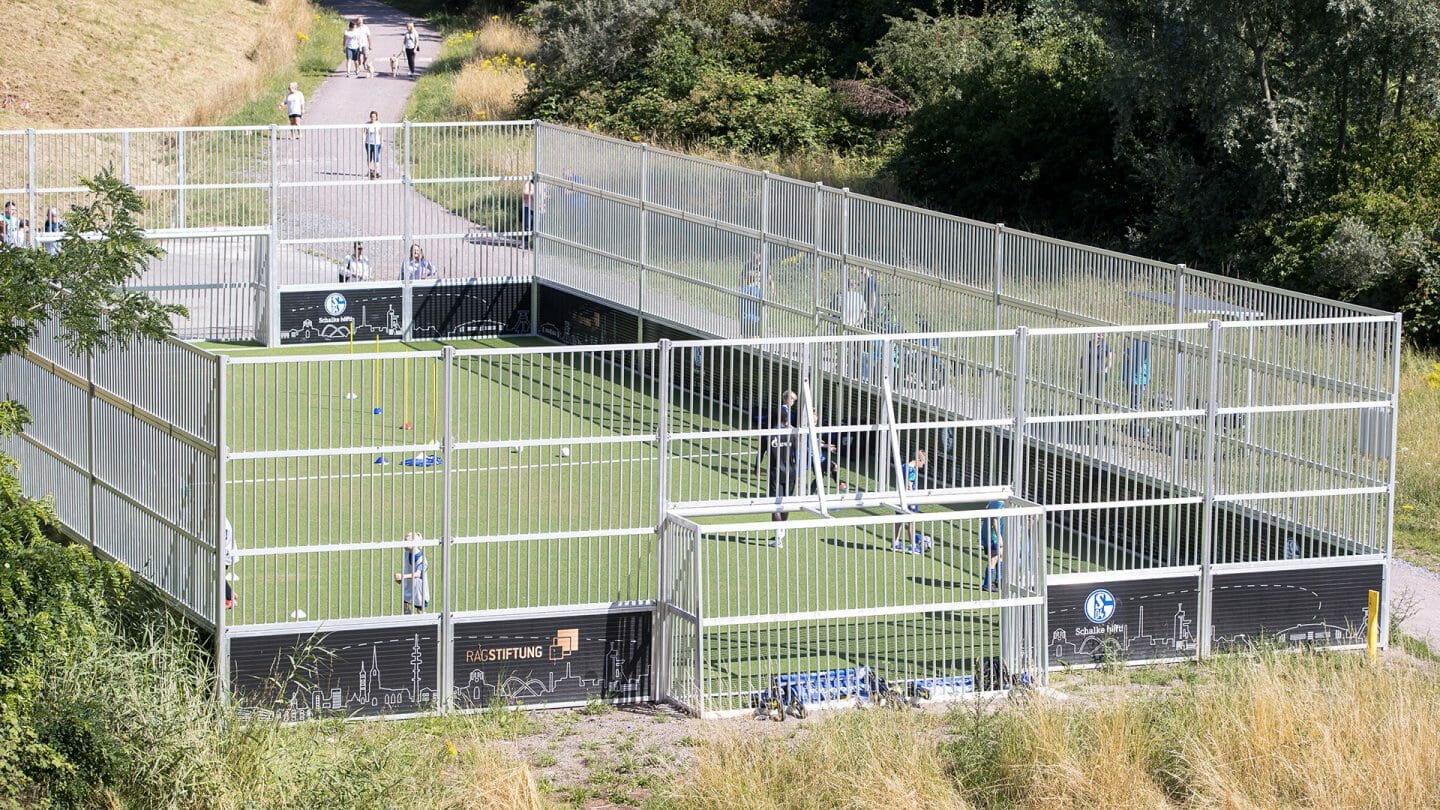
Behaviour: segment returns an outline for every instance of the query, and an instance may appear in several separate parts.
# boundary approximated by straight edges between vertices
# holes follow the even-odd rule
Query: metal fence
[[[76,358],[61,342],[54,326],[47,326],[24,355],[4,358],[1,395],[27,405],[33,418],[22,434],[6,440],[6,452],[20,462],[25,493],[32,497],[52,497],[62,526],[77,538],[127,566],[194,619],[213,624],[218,599],[216,550],[221,533],[219,437],[222,404],[218,358],[175,339],[161,343],[139,342],[89,358]]]
[[[171,251],[139,284],[156,295],[192,307],[186,337],[278,340],[281,291],[325,292],[354,240],[386,253],[373,267],[399,266],[401,247],[420,242],[443,278],[497,276],[548,289],[580,293],[594,308],[529,316],[529,332],[584,345],[395,351],[390,344],[317,355],[215,355],[175,342],[76,360],[47,333],[26,357],[3,361],[5,392],[21,401],[55,403],[9,449],[24,462],[27,493],[54,493],[65,526],[134,569],[218,632],[221,674],[230,678],[232,645],[253,664],[317,633],[366,634],[378,674],[383,644],[401,644],[414,665],[407,689],[292,693],[288,716],[343,706],[403,713],[524,695],[555,705],[567,680],[605,692],[607,681],[568,671],[541,686],[461,664],[461,640],[481,644],[508,621],[574,615],[547,645],[565,660],[584,622],[618,623],[638,650],[637,614],[653,619],[649,676],[619,665],[621,643],[608,640],[616,699],[669,699],[697,713],[737,709],[776,677],[880,678],[937,693],[997,686],[1093,655],[1102,639],[1057,638],[1051,595],[1142,579],[1181,583],[1169,635],[1142,632],[1150,659],[1193,657],[1254,632],[1211,614],[1235,595],[1305,570],[1389,571],[1400,331],[1396,317],[545,124],[386,126],[376,179],[359,128],[246,129],[1,133],[0,194],[24,194],[32,211],[76,193],[75,179],[113,161],[152,203],[147,215]],[[413,549],[428,551],[435,617],[409,617],[394,575]],[[999,518],[1012,526],[1000,595],[974,592],[989,568],[978,545]],[[776,490],[775,444],[798,454],[788,485]],[[217,560],[215,538],[230,524],[237,549]],[[406,278],[400,320],[412,321],[415,280]],[[1354,636],[1320,622],[1332,645]],[[789,390],[791,424],[776,422]],[[227,581],[239,600],[222,610]]]

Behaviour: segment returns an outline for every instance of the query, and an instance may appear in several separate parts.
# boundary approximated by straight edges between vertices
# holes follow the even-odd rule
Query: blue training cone
[[[389,463],[387,458],[383,456],[378,456],[373,463],[376,465],[384,465]]]
[[[373,415],[382,415],[382,408],[379,406],[375,406],[372,411]]]

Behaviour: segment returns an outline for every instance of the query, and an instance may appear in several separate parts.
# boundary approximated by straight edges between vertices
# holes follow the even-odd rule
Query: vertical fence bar
[[[644,343],[646,306],[648,247],[648,162],[649,152],[647,144],[640,144],[639,213],[640,220],[638,254],[637,321],[637,341]]]
[[[267,295],[268,301],[267,314],[266,345],[273,348],[280,345],[280,286],[276,277],[275,268],[280,256],[279,231],[279,207],[280,201],[279,184],[278,137],[277,128],[273,123],[269,126],[270,146],[269,154],[270,164],[270,187],[269,242],[267,280]]]
[[[86,540],[93,550],[96,544],[97,533],[96,494],[97,484],[95,460],[95,439],[96,425],[95,402],[95,362],[93,350],[86,355],[86,388],[87,436],[85,471],[87,476],[86,494],[88,501],[88,527]]]
[[[770,288],[770,280],[768,246],[768,229],[770,186],[770,175],[769,170],[762,172],[760,230],[759,244],[761,281],[760,292],[761,301],[759,314],[758,335],[762,337],[768,337],[769,333],[766,328],[767,303],[767,294]]]
[[[1396,314],[1393,322],[1391,340],[1391,383],[1392,387],[1389,424],[1389,466],[1385,542],[1385,561],[1382,568],[1381,611],[1386,620],[1379,623],[1380,646],[1388,648],[1390,623],[1388,613],[1390,609],[1390,593],[1392,577],[1396,498],[1396,468],[1398,460],[1398,423],[1400,395],[1402,336],[1402,315]]]
[[[442,348],[441,439],[440,455],[441,461],[441,532],[439,556],[439,568],[441,588],[440,623],[440,645],[438,677],[440,696],[439,705],[442,712],[453,709],[454,694],[452,653],[454,645],[453,598],[455,571],[460,567],[454,563],[453,540],[455,522],[453,505],[454,433],[454,346],[446,345]]]
[[[817,336],[821,334],[820,321],[823,294],[822,287],[821,260],[821,237],[823,225],[823,214],[822,205],[824,185],[817,181],[814,186],[815,194],[814,219],[814,233],[812,243],[813,273],[813,287],[814,291],[813,310],[814,330],[813,334]]]
[[[658,383],[656,425],[658,467],[657,472],[656,559],[656,596],[652,625],[659,632],[652,632],[652,698],[658,701],[670,696],[673,660],[669,652],[671,625],[669,601],[673,596],[673,579],[668,570],[673,565],[669,497],[670,437],[669,420],[672,356],[672,345],[670,339],[661,339],[656,349]]]
[[[215,620],[215,650],[217,698],[223,703],[229,699],[228,642],[224,601],[226,582],[225,516],[227,505],[225,486],[228,449],[227,444],[228,405],[226,398],[228,392],[227,381],[229,357],[220,355],[215,365],[216,375],[214,389],[219,417],[216,422],[214,440],[216,466],[214,502],[214,510],[211,518],[212,540],[215,550],[215,587],[211,602]]]
[[[186,165],[185,130],[176,130],[177,152],[177,179],[175,227],[184,229],[186,220],[185,211],[186,192],[185,187]]]
[[[127,184],[131,184],[131,132],[127,130],[123,133],[122,142],[122,164],[121,175],[122,181]]]
[[[1029,328],[1023,326],[1016,329],[1011,361],[1013,372],[1012,378],[1013,432],[1011,451],[1011,481],[1012,497],[1028,497],[1024,490],[1024,479],[1025,475],[1024,456],[1026,421],[1028,369],[1027,365]]]
[[[26,190],[28,214],[30,226],[28,230],[28,238],[33,245],[35,238],[34,234],[36,221],[37,193],[35,176],[36,174],[36,158],[35,129],[26,129],[26,136],[27,160]]]
[[[532,278],[537,280],[532,283],[531,335],[538,334],[538,305],[539,251],[539,237],[542,231],[541,222],[546,206],[541,203],[544,192],[541,186],[542,161],[541,156],[541,142],[543,127],[539,119],[533,119],[530,123],[532,135],[532,179],[534,194],[532,201],[532,216],[528,238],[531,254]]]
[[[1219,388],[1219,357],[1220,321],[1212,319],[1208,323],[1209,342],[1206,403],[1204,496],[1201,547],[1201,586],[1197,652],[1202,658],[1209,655],[1212,641],[1211,616],[1213,605],[1213,550],[1215,533],[1217,446],[1216,437]]]

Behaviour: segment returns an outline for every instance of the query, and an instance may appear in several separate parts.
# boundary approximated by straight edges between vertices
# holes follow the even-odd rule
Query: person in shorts
[[[343,36],[343,47],[346,59],[346,77],[354,77],[359,70],[360,60],[360,44],[361,33],[356,20],[351,20]]]
[[[982,519],[980,529],[980,539],[983,553],[987,558],[987,567],[981,583],[981,591],[998,591],[1000,578],[1003,572],[1003,560],[1005,521],[1002,517],[989,517]],[[986,509],[1003,509],[1005,505],[1004,501],[994,500],[986,504]]]
[[[904,524],[897,524],[892,550],[919,554],[933,546],[932,538],[917,531],[917,524],[912,521]],[[911,460],[904,465],[902,472],[904,478],[902,485],[907,492],[917,490],[920,471],[927,465],[927,455],[925,451],[917,449],[913,454]],[[919,504],[910,504],[907,509],[911,513],[919,513]]]
[[[784,429],[789,432],[769,437],[762,445],[761,458],[768,458],[768,497],[779,499],[796,494],[798,475],[797,461],[795,457],[796,446],[794,432],[795,426],[794,407],[799,397],[794,391],[787,390],[782,395],[772,427]],[[783,548],[786,531],[783,526],[777,528],[774,539],[768,545],[778,549]],[[789,513],[777,506],[772,515],[772,522],[783,523],[788,521]]]
[[[364,131],[364,140],[368,169],[368,179],[376,179],[380,177],[379,167],[381,151],[381,144],[380,127],[378,121],[378,112],[373,110],[369,114],[369,119]]]
[[[356,72],[362,69],[369,75],[373,75],[373,68],[370,58],[372,39],[371,31],[362,16],[357,16],[355,20],[358,37],[359,65]]]
[[[290,126],[296,128],[296,137],[300,136],[298,131],[304,111],[306,102],[304,94],[300,90],[297,83],[293,82],[289,84],[289,91],[282,101],[279,106],[287,115]]]
[[[424,538],[417,532],[409,532],[404,537],[402,569],[394,574],[394,581],[402,586],[402,612],[406,614],[424,613],[429,602],[428,573],[428,566],[421,543]]]

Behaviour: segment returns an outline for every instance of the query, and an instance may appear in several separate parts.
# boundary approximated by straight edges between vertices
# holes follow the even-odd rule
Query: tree
[[[0,801],[13,796],[25,803],[74,777],[76,728],[34,728],[32,712],[44,661],[54,648],[97,633],[125,591],[129,576],[124,566],[100,561],[83,548],[63,543],[51,505],[23,496],[14,460],[0,455]],[[140,293],[124,289],[160,251],[146,240],[137,223],[143,202],[134,191],[108,172],[85,184],[91,200],[70,210],[61,251],[54,255],[40,249],[0,246],[0,356],[21,353],[46,322],[56,322],[62,342],[76,354],[124,344],[136,338],[162,338],[170,332],[171,317],[185,310],[160,304]],[[29,421],[24,404],[9,399],[0,404],[0,435],[14,434]]]

